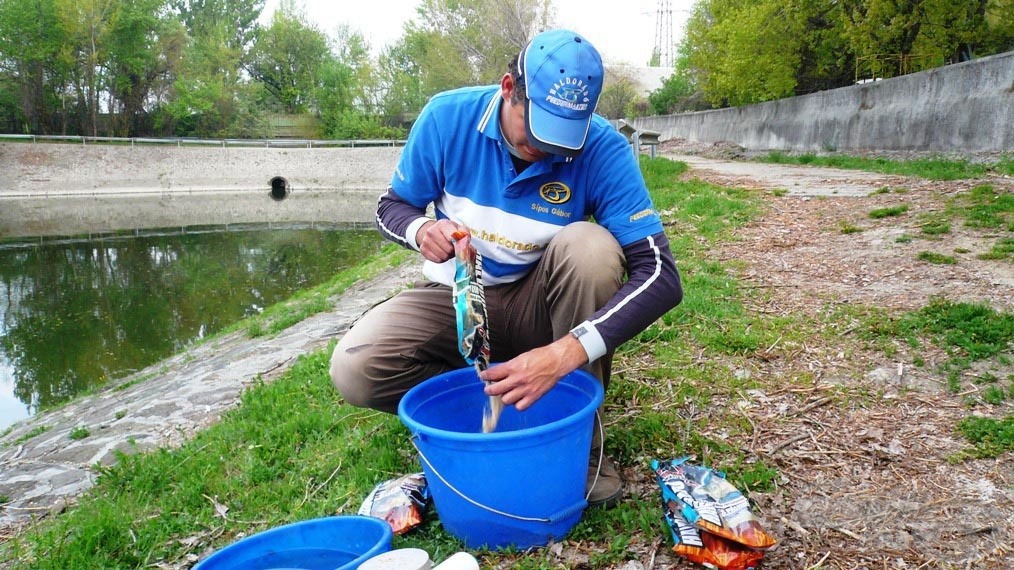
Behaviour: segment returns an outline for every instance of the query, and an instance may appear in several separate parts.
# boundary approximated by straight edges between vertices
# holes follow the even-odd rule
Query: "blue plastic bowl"
[[[371,517],[352,515],[343,515],[314,519],[290,524],[267,530],[243,539],[216,552],[195,566],[194,570],[353,570],[370,558],[390,550],[393,533],[387,521]]]

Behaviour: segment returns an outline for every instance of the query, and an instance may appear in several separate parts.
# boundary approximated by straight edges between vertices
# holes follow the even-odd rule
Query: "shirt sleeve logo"
[[[550,182],[542,185],[539,191],[541,197],[547,202],[551,204],[561,204],[567,202],[571,197],[571,191],[569,187],[561,182]]]

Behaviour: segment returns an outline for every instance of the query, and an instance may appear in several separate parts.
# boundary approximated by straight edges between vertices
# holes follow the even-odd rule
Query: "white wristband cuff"
[[[406,230],[406,242],[417,251],[419,251],[420,247],[416,240],[418,232],[421,226],[431,219],[427,217],[420,217],[410,223]]]
[[[585,350],[588,357],[588,362],[590,363],[605,355],[607,351],[605,343],[595,326],[590,321],[586,321],[573,328],[570,332],[581,344]]]

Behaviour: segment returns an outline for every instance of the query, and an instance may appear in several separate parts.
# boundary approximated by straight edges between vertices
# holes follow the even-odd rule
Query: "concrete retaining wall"
[[[392,147],[360,148],[229,148],[0,143],[0,238],[31,236],[64,236],[132,229],[254,223],[370,223],[374,218],[376,200],[389,183],[402,148]],[[287,179],[291,193],[282,201],[271,199],[269,182],[276,176]]]
[[[637,119],[632,122],[638,128],[660,132],[662,140],[676,138],[709,143],[729,141],[751,150],[823,151],[907,150],[965,154],[1014,151],[1014,51],[890,79],[745,107]]]

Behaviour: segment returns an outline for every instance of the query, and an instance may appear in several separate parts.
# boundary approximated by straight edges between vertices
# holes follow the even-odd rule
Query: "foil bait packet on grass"
[[[661,490],[663,508],[675,541],[674,551],[696,562],[724,570],[742,570],[755,567],[763,557],[762,549],[772,548],[777,541],[765,531],[750,509],[748,499],[719,473],[707,467],[692,465],[684,457],[664,462],[652,460],[652,467]]]
[[[455,273],[452,299],[455,308],[459,346],[459,350],[467,363],[474,366],[478,374],[489,367],[490,349],[485,296],[482,281],[482,257],[471,244],[471,236],[467,232],[459,231],[453,234],[455,254]],[[494,432],[504,405],[499,396],[491,396],[483,411],[482,432],[487,433]]]
[[[686,519],[682,513],[682,507],[675,499],[663,500],[664,515],[674,540],[674,552],[695,563],[720,570],[747,570],[758,567],[765,554],[761,551],[751,549],[732,541],[701,530]]]
[[[377,484],[361,505],[358,514],[385,520],[392,528],[394,534],[401,535],[421,524],[430,499],[430,494],[424,473],[420,472],[391,479]]]

